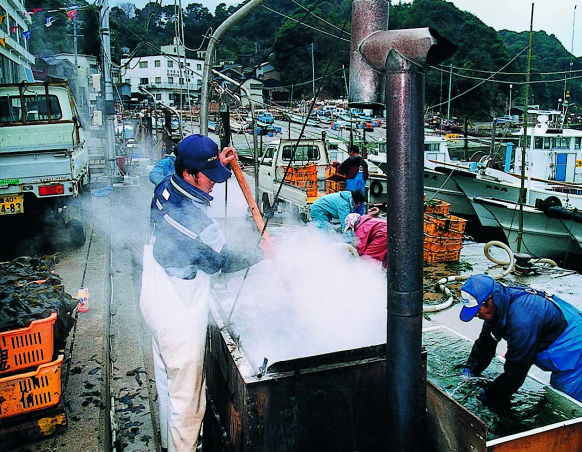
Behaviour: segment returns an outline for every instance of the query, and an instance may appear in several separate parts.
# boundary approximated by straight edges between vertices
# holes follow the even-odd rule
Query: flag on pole
[[[0,38],[0,45],[4,47],[6,46],[6,38]]]
[[[26,40],[30,39],[31,35],[31,31],[23,31],[22,35],[25,40],[26,38]]]
[[[52,16],[49,16],[45,18],[45,26],[48,27],[52,26],[55,20],[56,19]]]
[[[66,14],[69,21],[73,21],[72,20],[77,17],[76,16],[78,11],[75,9],[67,11],[66,10]]]

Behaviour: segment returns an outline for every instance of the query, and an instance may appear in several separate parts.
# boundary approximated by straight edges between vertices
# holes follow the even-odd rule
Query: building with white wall
[[[204,61],[200,59],[185,58],[183,47],[174,44],[161,47],[160,55],[140,57],[122,58],[121,63],[121,82],[130,84],[132,93],[142,93],[139,88],[143,87],[154,96],[156,100],[170,106],[187,108],[189,98],[191,103],[197,99],[202,83],[202,73]]]
[[[34,56],[28,51],[28,42],[24,37],[23,33],[29,31],[30,18],[26,13],[25,4],[24,0],[0,0],[0,15],[2,19],[0,23],[0,37],[3,41],[3,45],[0,45],[0,83],[18,83],[22,81],[33,81],[31,66],[35,60]]]

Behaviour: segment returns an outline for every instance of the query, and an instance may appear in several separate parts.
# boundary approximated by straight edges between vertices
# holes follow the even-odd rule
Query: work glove
[[[499,399],[491,397],[488,392],[486,388],[480,390],[477,397],[483,404],[496,411],[504,411],[510,408],[510,399]]]
[[[477,375],[472,372],[470,368],[465,367],[465,368],[462,369],[461,374],[462,378],[467,380],[473,378],[477,377]]]

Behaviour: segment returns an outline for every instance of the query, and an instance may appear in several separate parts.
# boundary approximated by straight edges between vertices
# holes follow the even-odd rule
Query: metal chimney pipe
[[[374,32],[358,44],[358,49],[367,65],[374,69],[385,73],[386,98],[388,193],[387,191],[389,234],[388,243],[389,263],[387,275],[388,290],[387,297],[388,320],[387,324],[386,377],[389,413],[388,420],[388,431],[391,451],[420,451],[424,449],[424,425],[426,410],[426,388],[424,384],[421,356],[422,329],[423,231],[424,107],[424,64],[438,64],[454,52],[455,47],[430,28],[404,30]]]
[[[387,154],[388,182],[388,208],[389,240],[387,350],[386,378],[388,387],[389,425],[388,433],[393,451],[419,451],[423,449],[423,429],[425,409],[426,390],[422,373],[421,351],[423,290],[423,208],[424,128],[423,114],[424,100],[424,70],[394,50],[389,55],[386,67]]]
[[[353,0],[352,7],[352,34],[350,58],[349,91],[349,105],[358,108],[372,108],[376,109],[384,105],[384,94],[383,90],[384,76],[380,71],[374,69],[368,65],[358,48],[359,44],[375,32],[387,30],[389,16],[387,0]]]

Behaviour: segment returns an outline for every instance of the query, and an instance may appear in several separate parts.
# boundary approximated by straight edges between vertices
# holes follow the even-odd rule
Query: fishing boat
[[[304,115],[288,112],[287,115],[287,119],[292,122],[300,124],[304,124],[305,122],[308,126],[317,127],[321,127],[321,123],[316,119],[309,118],[306,122],[306,118]]]
[[[526,159],[527,177],[525,182],[526,194],[525,205],[535,206],[538,201],[556,197],[562,207],[582,209],[582,186],[574,183],[582,180],[582,169],[577,166],[582,164],[582,131],[571,129],[563,129],[560,125],[560,111],[530,110],[529,112],[537,115],[535,126],[527,129]],[[435,169],[449,175],[470,201],[482,227],[498,227],[497,222],[487,209],[473,202],[476,197],[500,199],[518,203],[521,184],[521,176],[510,172],[512,162],[516,172],[521,173],[522,147],[521,141],[513,157],[512,144],[507,145],[505,159],[505,171],[487,167],[487,162],[467,168],[447,161]],[[516,134],[523,141],[523,130]]]
[[[523,205],[523,216],[522,251],[535,257],[548,257],[558,259],[565,259],[569,256],[576,255],[582,255],[582,217],[578,221],[572,217],[562,216],[550,213],[551,207],[544,210],[527,205]],[[519,230],[520,205],[518,203],[504,200],[476,197],[474,202],[487,209],[499,224],[512,250],[517,250]],[[568,212],[574,212],[573,210],[564,209]]]
[[[476,217],[476,212],[465,194],[451,177],[445,172],[436,170],[440,165],[452,163],[448,152],[447,141],[441,136],[434,134],[426,134],[424,141],[424,192],[427,199],[437,198],[451,204],[451,213],[467,217]],[[382,170],[383,174],[372,174],[370,184],[370,201],[380,203],[385,201],[387,164],[386,159],[387,145],[383,142],[379,142],[377,146],[368,152],[368,161],[373,162]]]

